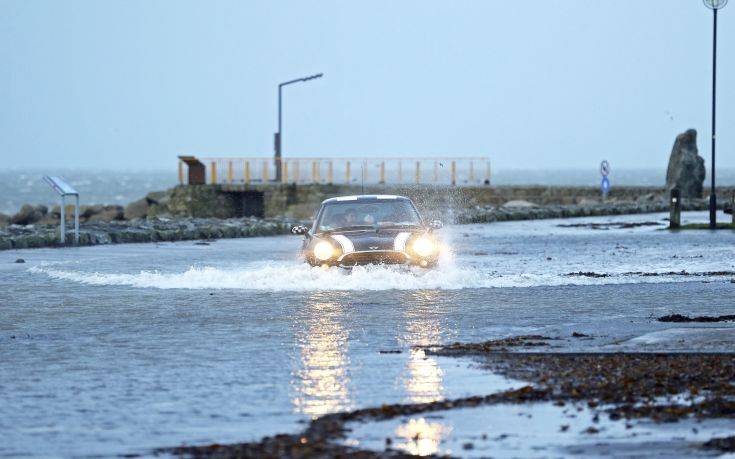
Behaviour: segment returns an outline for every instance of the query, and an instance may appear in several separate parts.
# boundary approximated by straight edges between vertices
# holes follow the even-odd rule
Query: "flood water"
[[[447,227],[440,232],[450,250],[436,271],[406,271],[383,267],[357,268],[351,273],[308,267],[295,259],[299,237],[278,237],[215,241],[206,246],[190,242],[0,252],[0,456],[83,456],[149,452],[151,448],[187,444],[245,441],[276,433],[300,431],[305,420],[326,413],[394,402],[420,402],[502,390],[514,384],[477,368],[467,361],[426,357],[414,345],[490,339],[522,333],[540,333],[568,338],[574,330],[595,336],[589,341],[560,340],[563,349],[643,349],[726,350],[721,337],[735,330],[732,324],[699,325],[691,340],[680,339],[693,326],[659,323],[654,317],[671,313],[702,315],[735,314],[732,275],[687,276],[630,274],[646,273],[735,271],[735,232],[665,232],[664,214],[504,223]],[[586,222],[653,222],[661,224],[629,228],[592,229],[557,225]],[[607,277],[568,276],[578,271],[604,273]],[[705,220],[705,213],[691,213],[686,219]],[[21,256],[27,263],[12,263]]]

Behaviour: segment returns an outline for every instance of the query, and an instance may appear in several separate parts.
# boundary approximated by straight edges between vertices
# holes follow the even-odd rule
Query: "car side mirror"
[[[292,233],[296,235],[301,235],[306,234],[309,230],[310,229],[303,225],[297,225],[299,226],[294,226],[291,230]]]
[[[440,229],[443,227],[443,223],[439,220],[434,220],[430,222],[429,223],[429,227],[436,230]]]

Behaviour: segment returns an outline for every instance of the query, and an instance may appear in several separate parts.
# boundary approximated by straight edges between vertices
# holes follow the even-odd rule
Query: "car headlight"
[[[428,257],[432,255],[436,252],[437,248],[436,244],[429,238],[423,236],[414,240],[412,244],[412,248],[413,252],[422,257]]]
[[[333,245],[326,241],[319,241],[314,247],[313,251],[314,255],[318,260],[323,261],[329,260],[331,258],[335,255],[336,251]]]

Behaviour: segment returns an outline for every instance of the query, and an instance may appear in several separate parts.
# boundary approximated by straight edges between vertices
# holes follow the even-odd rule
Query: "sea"
[[[42,204],[50,206],[59,204],[59,198],[41,178],[45,175],[55,175],[64,178],[79,191],[81,204],[116,204],[123,205],[141,198],[151,191],[164,190],[179,183],[176,169],[166,170],[122,171],[86,169],[43,170],[39,169],[7,169],[0,172],[0,213],[11,214],[17,212],[23,204]],[[601,178],[597,169],[509,169],[495,168],[491,180],[491,185],[536,185],[559,186],[599,186]],[[612,171],[609,178],[612,187],[619,186],[662,186],[665,182],[665,169],[618,169]],[[720,168],[717,172],[718,185],[727,186],[735,186],[735,168]]]

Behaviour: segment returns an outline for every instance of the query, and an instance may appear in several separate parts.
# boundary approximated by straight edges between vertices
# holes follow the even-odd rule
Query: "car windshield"
[[[361,229],[379,227],[408,226],[419,226],[421,222],[419,215],[409,200],[391,200],[389,201],[372,201],[368,202],[352,201],[345,201],[332,203],[325,205],[320,217],[317,228],[321,232],[338,230]]]

